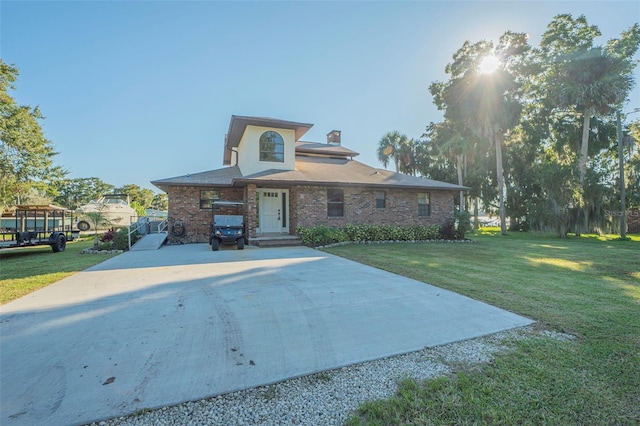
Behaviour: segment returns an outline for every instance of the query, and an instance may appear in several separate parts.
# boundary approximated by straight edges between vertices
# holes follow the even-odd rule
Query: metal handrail
[[[131,248],[131,236],[134,232],[139,231],[141,227],[149,225],[150,219],[149,215],[141,218],[145,220],[138,220],[137,225],[132,229],[133,224],[129,226],[128,238],[128,243],[129,251]],[[158,224],[158,228],[154,233],[158,234],[161,232],[165,231],[168,227],[169,218],[166,218]],[[148,232],[149,234],[152,232]]]
[[[168,218],[165,218],[163,221],[158,224],[158,228],[156,232],[158,233],[163,232],[168,228],[168,224],[169,220]]]
[[[128,238],[128,248],[130,251],[131,247],[131,235],[135,232],[139,230],[142,226],[146,226],[149,220],[148,217],[144,217],[145,220],[143,221],[138,220],[137,225],[132,230],[132,226],[136,224],[129,225]]]

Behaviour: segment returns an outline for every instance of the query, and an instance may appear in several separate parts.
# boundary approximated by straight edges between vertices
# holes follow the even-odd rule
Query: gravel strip
[[[364,402],[379,399],[387,399],[395,394],[399,381],[406,378],[423,380],[452,373],[451,366],[469,365],[489,362],[497,353],[509,350],[502,341],[525,338],[533,334],[562,341],[572,339],[571,335],[539,330],[533,325],[478,338],[350,366],[293,379],[266,386],[231,393],[200,400],[94,423],[91,426],[142,425],[341,425]]]

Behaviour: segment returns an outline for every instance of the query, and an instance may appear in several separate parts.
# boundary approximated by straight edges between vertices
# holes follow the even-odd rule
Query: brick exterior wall
[[[386,189],[386,207],[382,209],[376,209],[376,192],[381,189],[375,189],[351,187],[344,188],[344,217],[327,217],[327,187],[304,186],[291,189],[290,207],[291,211],[291,226],[292,234],[299,227],[309,227],[320,224],[335,227],[343,227],[347,224],[389,224],[401,226],[441,224],[446,218],[453,215],[455,191],[448,191],[396,189]],[[418,192],[430,192],[431,215],[426,217],[418,217]]]
[[[257,219],[257,203],[256,199],[257,197],[256,188],[256,184],[248,184],[244,191],[245,196],[246,210],[246,217],[245,221],[247,225],[247,233],[250,238],[256,237]]]
[[[168,213],[169,219],[169,241],[173,243],[190,243],[209,242],[210,228],[212,221],[212,209],[200,209],[200,190],[212,190],[219,191],[220,195],[220,199],[231,201],[243,201],[244,188],[215,187],[191,187],[178,186],[174,187],[170,187],[167,193],[169,201]],[[171,235],[172,226],[176,220],[183,221],[186,233],[182,236]]]
[[[320,224],[335,227],[343,227],[347,224],[389,224],[401,226],[441,224],[446,218],[452,216],[454,211],[454,197],[457,191],[393,189],[386,189],[386,206],[383,210],[376,208],[376,193],[379,189],[352,187],[341,188],[344,192],[344,217],[327,217],[327,187],[309,186],[289,187],[289,230],[294,235],[298,227],[309,227]],[[176,236],[169,233],[169,242],[196,243],[208,242],[212,220],[212,209],[199,209],[200,190],[215,190],[220,192],[220,198],[224,200],[244,202],[248,237],[252,238],[256,236],[257,215],[256,200],[256,185],[251,184],[243,188],[215,187],[171,187],[168,192],[169,204],[170,232],[174,221],[179,220],[183,221],[186,231],[183,236]],[[429,192],[430,198],[431,215],[426,217],[418,217],[418,192]]]

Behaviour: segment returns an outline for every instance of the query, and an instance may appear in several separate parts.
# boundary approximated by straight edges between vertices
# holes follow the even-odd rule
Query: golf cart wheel
[[[244,238],[241,238],[237,240],[237,249],[239,250],[243,250],[244,248]]]
[[[66,246],[66,239],[64,235],[58,235],[55,240],[54,244],[51,245],[53,252],[62,252],[65,250]]]
[[[212,251],[218,251],[219,249],[219,240],[217,238],[213,238],[211,242]]]
[[[88,231],[90,228],[90,224],[86,221],[83,220],[78,222],[77,226],[80,231]]]

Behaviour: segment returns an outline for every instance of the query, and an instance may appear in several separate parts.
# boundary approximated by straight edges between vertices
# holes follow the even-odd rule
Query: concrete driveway
[[[532,323],[528,319],[457,294],[304,247],[212,251],[204,244],[165,247],[156,251],[127,252],[34,293],[0,307],[0,425],[56,425],[79,424],[247,388],[356,363],[489,334]]]

